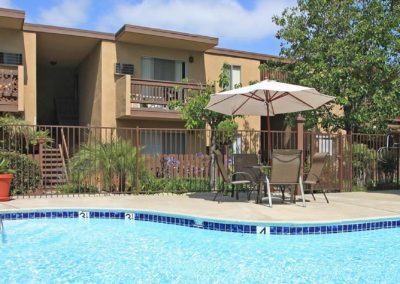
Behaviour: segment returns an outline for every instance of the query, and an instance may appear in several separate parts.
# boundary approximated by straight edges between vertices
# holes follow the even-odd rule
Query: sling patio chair
[[[263,178],[262,172],[260,168],[253,167],[258,165],[258,159],[257,154],[235,154],[233,155],[234,165],[234,171],[237,172],[244,172],[248,174],[246,175],[241,175],[239,174],[235,175],[235,176],[234,180],[238,180],[249,179],[253,182],[259,184],[261,179]]]
[[[246,172],[235,172],[229,176],[223,162],[223,157],[222,153],[218,150],[214,150],[214,152],[218,169],[221,174],[223,182],[223,189],[222,193],[225,193],[226,184],[228,188],[232,186],[232,196],[233,198],[235,188],[236,190],[236,199],[239,199],[239,191],[238,186],[248,186],[248,195],[247,197],[249,201],[251,192],[256,188],[256,184],[253,180],[252,176]],[[215,201],[217,197],[220,192],[218,190],[213,199]],[[236,178],[236,176],[239,177],[241,178]]]
[[[310,171],[307,173],[305,173],[305,179],[304,184],[310,186],[310,191],[312,196],[314,200],[316,200],[313,192],[316,187],[319,186],[319,190],[320,188],[322,192],[323,193],[327,203],[329,203],[329,201],[326,195],[326,193],[325,189],[321,187],[320,180],[322,173],[328,159],[328,153],[322,152],[324,153],[317,153],[313,155],[312,160]]]
[[[295,202],[295,197],[294,195],[296,186],[299,186],[301,193],[304,208],[306,205],[304,195],[303,185],[302,178],[300,174],[301,159],[302,155],[302,150],[275,150],[272,154],[272,168],[270,180],[267,176],[265,182],[267,186],[267,190],[269,206],[272,207],[271,186],[278,186],[282,193],[282,202],[284,202],[284,191],[286,187],[291,188],[291,195],[294,202]]]

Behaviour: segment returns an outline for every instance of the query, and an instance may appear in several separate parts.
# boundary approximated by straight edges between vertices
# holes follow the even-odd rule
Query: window
[[[153,131],[142,131],[140,136],[141,144],[145,147],[142,151],[143,154],[150,154],[154,155],[165,154],[185,154],[186,137],[184,132],[177,131],[175,132]]]
[[[171,60],[155,58],[147,57],[142,57],[142,79],[157,80],[169,81],[180,82],[186,77],[185,62],[176,60]]]
[[[20,65],[22,65],[22,54],[14,53],[8,53],[0,52],[0,64]]]
[[[225,68],[224,72],[226,72],[230,79],[229,85],[228,85],[227,89],[229,90],[234,89],[240,86],[241,86],[241,66],[235,65],[231,65],[225,64]]]
[[[327,135],[318,135],[317,137],[319,146],[318,148],[318,152],[321,153],[325,152],[329,153],[329,155],[333,156],[333,141],[331,137]]]

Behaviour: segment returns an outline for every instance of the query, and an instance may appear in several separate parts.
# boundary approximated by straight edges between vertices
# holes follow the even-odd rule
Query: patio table
[[[261,194],[262,188],[264,185],[264,169],[272,169],[272,166],[268,165],[253,165],[255,166],[250,166],[246,168],[259,169],[257,172],[256,178],[257,178],[259,183],[258,186],[258,192],[256,202],[258,204],[262,203],[262,198]],[[290,201],[293,203],[295,203],[295,190],[293,190],[290,197]],[[264,198],[266,194],[265,188],[264,189]]]
[[[257,169],[258,169],[256,176],[256,177],[258,181],[258,191],[257,196],[256,203],[260,203],[262,202],[261,191],[264,184],[264,169],[271,169],[272,167],[268,165],[255,165],[253,166],[249,166],[246,168]],[[265,196],[265,191],[264,194]]]

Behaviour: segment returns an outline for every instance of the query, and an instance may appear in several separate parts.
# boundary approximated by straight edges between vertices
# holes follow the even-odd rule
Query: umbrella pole
[[[267,120],[268,138],[268,165],[272,164],[271,163],[272,147],[272,139],[271,130],[270,119],[269,106],[267,103]]]

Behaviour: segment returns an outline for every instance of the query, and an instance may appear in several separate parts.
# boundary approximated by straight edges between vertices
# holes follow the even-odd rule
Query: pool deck
[[[383,191],[375,192],[328,193],[330,204],[326,203],[323,195],[317,193],[315,202],[310,195],[306,195],[307,207],[302,207],[300,202],[293,204],[282,204],[278,198],[274,198],[274,204],[271,209],[265,204],[256,204],[252,201],[248,202],[243,197],[238,201],[227,196],[217,198],[220,202],[212,201],[214,194],[204,193],[186,194],[182,195],[166,194],[131,196],[127,195],[121,196],[105,196],[43,197],[19,198],[6,202],[0,202],[0,210],[17,209],[48,208],[119,208],[162,212],[188,215],[209,218],[258,222],[314,222],[367,219],[386,217],[400,217],[400,191]]]

